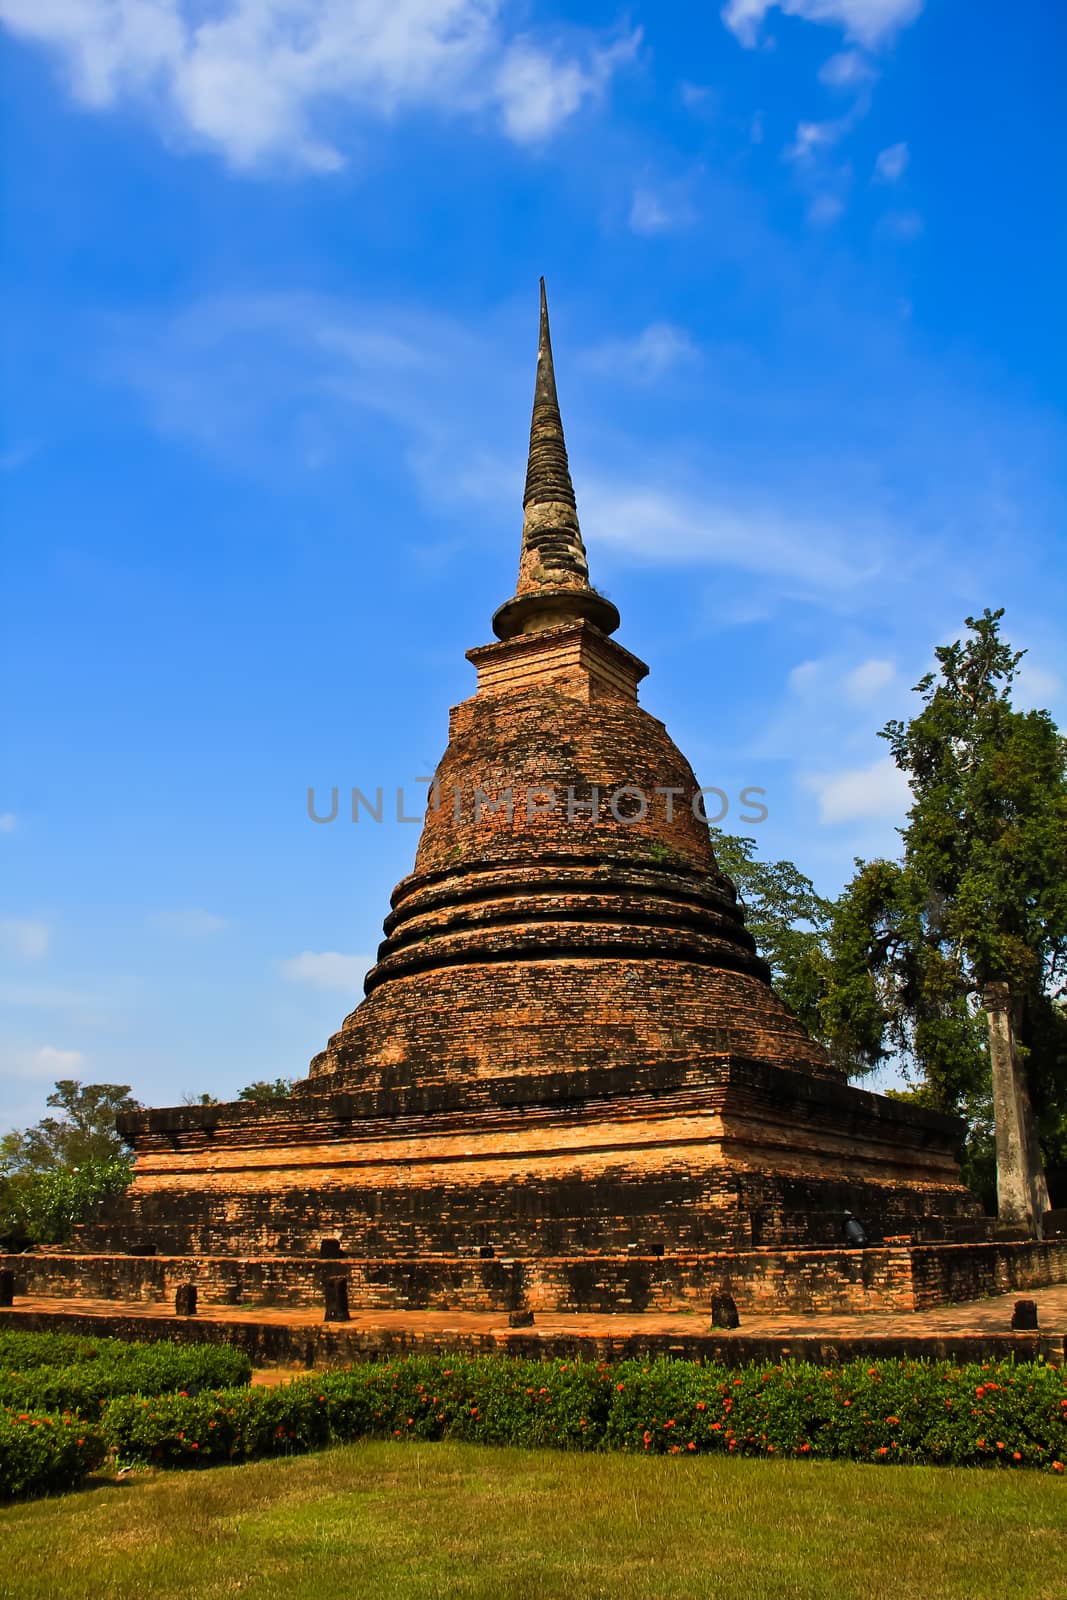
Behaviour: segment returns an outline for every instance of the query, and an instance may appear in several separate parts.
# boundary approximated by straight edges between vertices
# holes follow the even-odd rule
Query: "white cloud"
[[[507,52],[497,74],[495,91],[507,133],[519,143],[547,138],[587,100],[595,100],[602,95],[617,67],[634,58],[642,36],[639,30],[608,48],[592,52],[587,68],[574,59],[561,59],[525,41],[517,41]]]
[[[374,963],[374,958],[366,955],[349,955],[336,952],[318,952],[304,951],[300,955],[283,960],[278,964],[282,975],[289,981],[307,983],[319,989],[334,990],[355,994],[360,991],[364,977]]]
[[[13,957],[25,960],[35,960],[43,958],[47,953],[50,941],[50,928],[42,922],[28,919],[6,918],[0,920],[0,947]]]
[[[11,812],[0,813],[0,833],[9,833],[14,831],[17,825],[17,819],[15,814]]]
[[[877,76],[877,72],[865,56],[860,51],[850,50],[837,53],[824,62],[818,74],[820,81],[831,87],[844,89],[857,88],[873,81]]]
[[[663,490],[658,487],[595,478],[583,480],[582,525],[601,548],[613,549],[642,565],[671,566],[717,565],[760,575],[793,592],[841,593],[868,582],[878,561],[865,562],[858,546],[844,533],[812,518],[810,522],[789,512],[710,489],[700,497]]]
[[[919,212],[912,210],[887,212],[880,220],[878,230],[883,237],[903,242],[908,242],[918,237],[923,229],[923,219]]]
[[[886,148],[878,154],[875,164],[875,179],[889,183],[897,182],[903,175],[908,165],[910,157],[907,142],[901,141]]]
[[[866,704],[891,683],[895,676],[894,662],[884,659],[870,658],[846,674],[843,680],[845,696],[855,704]]]
[[[629,218],[629,225],[634,232],[647,235],[678,230],[690,226],[696,219],[697,215],[685,183],[674,182],[657,187],[646,184],[639,185],[634,192]]]
[[[688,109],[700,111],[706,113],[715,108],[718,99],[717,92],[709,86],[683,81],[678,88],[682,102]]]
[[[696,360],[698,353],[689,335],[684,331],[666,323],[654,323],[630,340],[610,340],[582,355],[581,362],[586,368],[615,378],[622,377],[641,382],[653,381],[679,365]]]
[[[869,658],[850,670],[843,670],[843,664],[838,656],[807,660],[792,668],[788,676],[788,686],[791,694],[824,709],[832,701],[846,701],[858,705],[866,705],[895,679],[896,671],[893,661],[879,658]]]
[[[1039,709],[1046,708],[1061,695],[1064,686],[1061,678],[1055,673],[1030,663],[1029,658],[1025,658],[1017,671],[1014,687],[1015,691],[1014,698],[1017,705]]]
[[[819,804],[819,821],[827,825],[862,819],[902,819],[910,803],[910,790],[906,778],[890,756],[878,759],[866,766],[822,775],[806,775],[802,780],[803,786],[817,796]]]
[[[804,165],[812,162],[817,155],[829,149],[839,141],[851,126],[851,117],[820,122],[802,121],[798,124],[794,140],[783,152],[784,159]]]
[[[724,23],[747,49],[758,44],[761,25],[769,12],[777,8],[784,14],[813,23],[830,25],[843,29],[849,37],[868,47],[875,47],[898,29],[914,22],[923,9],[923,0],[728,0],[721,13]]]
[[[34,1074],[51,1077],[56,1079],[72,1075],[83,1067],[85,1059],[82,1051],[56,1048],[52,1046],[44,1046],[37,1050],[33,1058]]]
[[[844,212],[844,201],[837,195],[826,192],[816,196],[809,205],[807,215],[810,222],[818,226],[829,226],[838,220]]]
[[[86,1064],[83,1052],[46,1045],[33,1049],[4,1048],[0,1055],[0,1066],[5,1074],[20,1078],[43,1079],[51,1083],[63,1078],[76,1075]]]
[[[380,120],[417,106],[473,115],[495,110],[511,139],[542,139],[603,92],[613,72],[636,53],[639,31],[607,47],[543,48],[525,37],[507,39],[500,0],[230,0],[225,7],[194,0],[0,0],[0,17],[15,34],[53,50],[61,58],[73,96],[97,111],[128,103],[161,121],[165,132],[219,151],[234,168],[250,169],[275,160],[310,171],[329,172],[344,165],[345,155],[328,131],[345,111]]]
[[[817,687],[822,671],[821,662],[814,660],[809,660],[799,664],[791,670],[788,676],[788,684],[791,692],[806,699]]]
[[[180,910],[166,910],[153,913],[148,919],[151,926],[163,932],[172,933],[185,937],[196,938],[210,936],[229,925],[228,919],[198,908]]]

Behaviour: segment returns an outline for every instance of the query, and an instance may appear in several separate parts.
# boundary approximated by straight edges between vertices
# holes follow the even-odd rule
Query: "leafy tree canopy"
[[[1067,744],[1047,711],[1019,711],[1011,703],[1013,681],[1021,658],[1000,636],[1001,610],[966,620],[969,637],[935,650],[938,668],[915,685],[923,707],[912,720],[891,720],[881,732],[913,791],[900,862],[856,862],[856,873],[835,907],[829,943],[828,986],[821,1007],[826,1031],[871,1065],[891,1055],[901,1060],[925,1104],[965,1115],[972,1128],[972,1157],[991,1172],[990,984],[1006,986],[1020,1071],[1034,1109],[1046,1166],[1067,1167],[1067,1015],[1063,1009],[1067,978]]]
[[[252,1083],[241,1090],[238,1097],[240,1100],[261,1103],[267,1103],[286,1098],[291,1094],[294,1080],[279,1078],[272,1082],[260,1080]]]
[[[61,1115],[47,1116],[29,1129],[13,1131],[0,1139],[0,1237],[7,1247],[21,1247],[31,1243],[66,1243],[74,1226],[85,1219],[104,1198],[124,1191],[132,1178],[132,1155],[114,1128],[117,1115],[140,1109],[127,1084],[82,1084],[76,1080],[59,1080],[45,1102]]]
[[[115,1120],[119,1114],[140,1109],[140,1103],[130,1095],[130,1085],[100,1084],[83,1085],[77,1080],[59,1080],[45,1102],[48,1106],[60,1112],[60,1116],[46,1116],[31,1128],[10,1132],[0,1140],[0,1173],[32,1173],[81,1167],[91,1160],[103,1161],[129,1159],[127,1148],[116,1131]]]

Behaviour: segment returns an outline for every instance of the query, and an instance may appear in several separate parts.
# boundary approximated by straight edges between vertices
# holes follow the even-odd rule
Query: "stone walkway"
[[[913,1353],[976,1355],[983,1353],[1037,1355],[1062,1363],[1067,1345],[1067,1283],[1028,1292],[1038,1305],[1039,1334],[1012,1334],[1011,1315],[1020,1291],[915,1313],[826,1314],[808,1317],[795,1313],[746,1315],[737,1331],[712,1330],[704,1313],[583,1314],[539,1313],[532,1328],[511,1329],[501,1313],[353,1310],[350,1322],[325,1324],[319,1308],[234,1307],[205,1304],[194,1319],[179,1319],[168,1304],[41,1296],[17,1298],[14,1307],[0,1312],[0,1326],[74,1324],[133,1337],[234,1338],[265,1360],[287,1365],[286,1351],[320,1363],[362,1353],[418,1348],[509,1349],[526,1354],[579,1350],[589,1354],[619,1355],[636,1347],[737,1359],[774,1354],[812,1355],[839,1345],[842,1353],[895,1346]]]

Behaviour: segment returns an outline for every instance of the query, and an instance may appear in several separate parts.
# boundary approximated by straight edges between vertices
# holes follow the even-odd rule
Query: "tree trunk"
[[[1015,1043],[1010,988],[1005,982],[987,985],[982,999],[988,1020],[995,1128],[998,1208],[1000,1222],[1025,1229],[1034,1237],[1040,1237],[1041,1221],[1050,1204],[1024,1071],[1018,1057]]]

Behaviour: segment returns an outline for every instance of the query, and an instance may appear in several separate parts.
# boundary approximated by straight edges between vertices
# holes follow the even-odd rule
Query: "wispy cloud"
[[[0,471],[5,473],[14,472],[31,460],[37,453],[37,445],[28,441],[19,441],[0,451]]]
[[[909,148],[907,142],[901,141],[881,150],[876,159],[874,173],[876,180],[888,183],[895,183],[902,177],[909,163]]]
[[[642,565],[715,565],[758,574],[809,592],[847,591],[864,586],[881,562],[874,546],[868,551],[866,563],[851,533],[759,502],[756,497],[722,489],[697,497],[647,484],[587,479],[583,499],[583,523],[599,545]]]
[[[374,963],[374,958],[368,955],[305,951],[298,955],[279,962],[280,974],[289,981],[308,984],[318,989],[336,990],[356,996],[360,991],[363,979]]]
[[[725,24],[745,47],[752,48],[759,43],[762,23],[771,11],[780,10],[783,14],[813,23],[835,26],[862,45],[872,47],[879,45],[901,28],[915,21],[922,11],[924,0],[728,0],[721,14]]]
[[[805,164],[814,160],[817,155],[833,147],[848,130],[850,123],[848,119],[843,118],[824,122],[799,121],[793,141],[783,151],[784,158],[788,161]]]
[[[878,231],[882,237],[906,243],[919,237],[923,230],[923,220],[921,214],[916,210],[889,211],[879,220]]]
[[[0,919],[0,948],[6,951],[9,955],[22,960],[40,960],[47,954],[50,943],[50,930],[47,924],[37,920],[14,918]]]
[[[629,216],[629,227],[638,234],[649,235],[682,230],[692,225],[697,219],[697,212],[691,196],[690,185],[685,181],[676,180],[660,184],[642,183],[634,191]]]
[[[902,819],[910,803],[910,790],[906,778],[888,755],[865,766],[823,774],[808,774],[802,778],[802,785],[817,796],[820,822],[830,825],[869,819]]]
[[[548,138],[586,103],[601,99],[617,69],[635,58],[642,35],[639,30],[603,49],[593,49],[585,62],[540,48],[525,40],[516,41],[505,55],[496,76],[495,88],[506,133],[517,142],[530,142]]]
[[[151,926],[160,931],[194,939],[211,936],[230,925],[228,919],[199,908],[161,910],[150,914],[148,920]]]
[[[81,1050],[60,1048],[50,1045],[25,1048],[15,1046],[7,1046],[0,1049],[0,1070],[9,1076],[52,1082],[78,1074],[85,1067],[86,1059]]]
[[[613,339],[585,352],[580,359],[585,369],[612,377],[639,382],[655,381],[680,365],[698,360],[698,352],[690,336],[682,329],[661,322],[652,324],[632,339]]]
[[[876,69],[864,54],[856,50],[848,50],[832,55],[820,68],[818,76],[821,82],[832,88],[846,90],[856,89],[872,83],[878,76]]]
[[[0,813],[0,833],[10,833],[16,830],[17,823],[17,818],[15,813],[11,812]]]
[[[846,697],[855,704],[866,704],[876,697],[895,680],[896,670],[893,661],[872,657],[845,674],[842,683]]]
[[[277,163],[324,174],[343,167],[352,135],[340,132],[344,117],[380,123],[414,108],[498,121],[507,136],[521,143],[543,139],[604,93],[614,72],[635,57],[640,31],[609,41],[571,30],[564,38],[509,35],[499,0],[302,0],[236,0],[224,11],[190,0],[78,0],[0,0],[0,17],[14,34],[48,48],[61,59],[74,98],[93,111],[126,105],[157,122],[165,135],[219,151],[233,168],[249,170]]]
[[[817,226],[828,226],[839,220],[845,209],[844,200],[837,194],[825,192],[815,196],[809,205],[807,215],[810,222]]]

